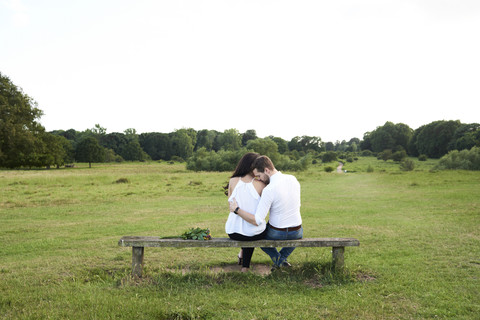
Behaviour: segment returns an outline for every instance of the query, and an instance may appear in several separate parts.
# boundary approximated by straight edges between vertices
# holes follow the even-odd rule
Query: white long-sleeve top
[[[300,195],[300,185],[297,179],[292,175],[282,174],[280,171],[270,177],[270,183],[263,189],[261,198],[257,207],[256,211],[249,211],[240,205],[240,208],[244,209],[248,212],[255,212],[255,219],[258,224],[265,220],[266,216],[270,211],[269,224],[278,228],[285,228],[298,226],[302,224],[302,221],[300,211],[301,202]]]

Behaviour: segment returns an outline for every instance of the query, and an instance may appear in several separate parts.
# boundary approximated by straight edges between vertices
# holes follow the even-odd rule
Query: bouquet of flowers
[[[212,238],[210,231],[208,228],[204,229],[198,227],[196,228],[191,228],[180,236],[184,239],[203,240],[211,240]]]

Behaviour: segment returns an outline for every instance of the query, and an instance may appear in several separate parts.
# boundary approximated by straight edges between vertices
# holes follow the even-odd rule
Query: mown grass
[[[0,318],[11,319],[319,319],[327,318],[356,319],[477,319],[480,312],[480,230],[480,173],[463,171],[432,171],[436,161],[418,162],[413,172],[401,172],[396,163],[361,157],[357,162],[346,164],[347,173],[324,173],[322,165],[316,165],[306,172],[295,173],[302,185],[302,213],[306,237],[356,237],[362,242],[359,248],[345,248],[346,272],[341,274],[330,273],[331,251],[327,248],[297,248],[289,260],[295,266],[290,270],[265,276],[254,273],[214,272],[215,268],[235,265],[237,250],[232,248],[205,249],[145,248],[145,278],[139,280],[130,278],[131,250],[117,246],[118,239],[125,235],[179,235],[192,226],[209,227],[214,237],[225,237],[224,228],[228,208],[222,187],[228,179],[228,173],[187,172],[182,164],[143,163],[82,166],[72,169],[50,170],[0,171]],[[253,256],[253,265],[270,264],[267,256],[258,249]],[[369,165],[375,168],[373,173],[366,172]]]

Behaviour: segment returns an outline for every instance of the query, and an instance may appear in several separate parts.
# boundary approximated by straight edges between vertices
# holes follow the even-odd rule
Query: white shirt
[[[270,210],[269,224],[278,228],[285,228],[298,226],[302,224],[302,221],[300,213],[300,185],[297,179],[293,176],[278,172],[270,177],[270,182],[263,190],[261,199],[255,212],[255,217],[257,224],[264,220]]]
[[[232,193],[228,200],[231,201],[235,198],[239,207],[250,212],[255,212],[260,200],[260,196],[254,186],[252,181],[246,184],[240,178]],[[257,221],[258,227],[246,221],[236,214],[231,211],[226,223],[225,228],[227,234],[238,233],[247,236],[253,236],[261,233],[265,230],[266,226],[265,218],[259,222]]]

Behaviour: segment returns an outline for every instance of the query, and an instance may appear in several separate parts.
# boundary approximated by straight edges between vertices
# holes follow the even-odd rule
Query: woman
[[[246,153],[240,160],[225,189],[229,189],[225,192],[228,196],[230,202],[234,197],[240,207],[250,212],[255,212],[260,199],[262,191],[265,185],[262,181],[256,180],[252,172],[252,164],[259,154],[255,153]],[[249,241],[264,239],[266,232],[266,225],[265,221],[256,226],[247,222],[243,219],[233,212],[230,212],[225,228],[227,234],[232,240]],[[242,248],[243,257],[239,255],[239,261],[242,265],[241,272],[246,272],[249,270],[251,258],[255,248]]]

